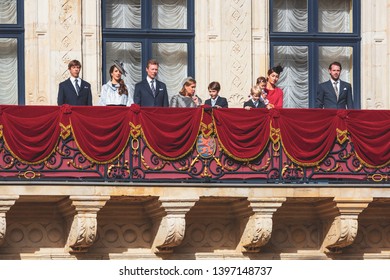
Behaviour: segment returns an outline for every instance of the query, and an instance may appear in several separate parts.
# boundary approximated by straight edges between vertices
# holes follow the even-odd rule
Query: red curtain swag
[[[126,107],[89,107],[64,105],[60,107],[54,106],[21,106],[1,105],[0,110],[0,137],[4,138],[5,145],[12,155],[20,161],[29,164],[37,164],[43,162],[56,150],[60,137],[67,137],[71,132],[80,151],[91,161],[97,163],[106,163],[111,162],[121,155],[127,146],[130,135],[136,136],[141,135],[152,152],[165,160],[177,160],[192,151],[199,133],[210,131],[212,122],[221,148],[231,157],[240,161],[250,161],[261,155],[266,148],[269,140],[280,141],[285,152],[292,161],[303,166],[314,166],[320,163],[332,149],[335,139],[341,142],[348,140],[353,144],[356,155],[363,164],[369,167],[382,167],[390,164],[390,110],[341,110],[303,109],[255,109],[247,110],[239,108],[215,109],[211,112],[208,107],[192,108],[141,108],[137,105]],[[139,134],[134,135],[134,127],[139,129]]]

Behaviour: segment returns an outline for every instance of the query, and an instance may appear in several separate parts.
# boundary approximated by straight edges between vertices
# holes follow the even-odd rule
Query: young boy
[[[266,89],[267,81],[265,77],[261,76],[262,77],[257,78],[256,83],[260,88],[262,92],[260,99],[263,101],[267,108],[268,109],[270,109],[274,107],[271,103],[270,105],[268,98],[267,100],[267,94]]]
[[[265,108],[266,106],[263,100],[261,100],[262,91],[260,87],[257,85],[256,85],[251,88],[251,99],[247,101],[244,104],[244,108],[248,110],[249,110],[252,108]]]
[[[211,82],[208,87],[209,94],[211,98],[206,100],[205,103],[205,104],[215,108],[228,108],[228,103],[226,98],[219,96],[219,92],[221,88],[219,82],[213,81],[215,82]]]

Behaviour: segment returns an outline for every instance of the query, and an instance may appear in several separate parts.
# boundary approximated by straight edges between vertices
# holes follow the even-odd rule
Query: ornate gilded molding
[[[6,232],[6,214],[9,210],[15,203],[19,196],[0,196],[0,246],[4,244]]]
[[[260,248],[266,244],[267,244],[271,237],[273,223],[272,218],[273,215],[276,211],[282,205],[286,198],[265,198],[261,199],[248,199],[252,208],[254,213],[249,219],[247,223],[241,240],[242,250],[244,252],[252,253],[255,252],[260,252]]]
[[[70,196],[68,200],[61,204],[62,210],[66,217],[68,217],[68,221],[70,225],[69,233],[66,246],[71,252],[86,252],[90,246],[92,246],[96,239],[97,227],[97,213],[106,203],[111,198],[108,196]]]
[[[335,217],[329,228],[324,239],[323,247],[325,252],[338,253],[344,248],[352,244],[355,240],[357,234],[358,228],[358,215],[365,209],[366,209],[369,203],[372,202],[372,198],[370,199],[361,199],[357,200],[353,199],[335,199],[336,206],[339,210],[339,215]]]
[[[186,222],[185,221],[185,216],[188,211],[192,208],[198,199],[160,199],[161,206],[165,211],[166,215],[162,218],[157,232],[153,247],[156,253],[173,253],[173,248],[179,246],[184,239]]]

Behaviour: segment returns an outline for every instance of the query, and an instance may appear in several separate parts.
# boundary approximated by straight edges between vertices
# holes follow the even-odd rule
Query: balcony
[[[354,259],[390,257],[390,140],[390,111],[291,109],[274,110],[256,109],[167,108],[113,107],[74,107],[66,106],[0,106],[0,259],[30,258],[121,259],[157,258],[162,259],[242,258],[251,259]]]
[[[354,184],[385,183],[389,182],[390,154],[390,111],[346,111],[324,110],[259,110],[229,109],[213,110],[209,108],[187,109],[178,108],[160,109],[149,108],[79,107],[23,107],[1,106],[0,153],[0,175],[3,181],[32,182],[56,181],[138,183],[143,182],[257,184]]]

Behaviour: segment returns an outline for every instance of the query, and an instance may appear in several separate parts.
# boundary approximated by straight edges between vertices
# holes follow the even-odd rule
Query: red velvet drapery
[[[256,109],[248,110],[235,108],[225,109],[216,109],[211,112],[212,120],[205,108],[141,108],[136,105],[129,107],[89,107],[64,105],[60,107],[54,106],[15,106],[1,105],[0,110],[0,137],[4,138],[7,149],[19,160],[26,163],[36,164],[44,161],[56,150],[60,137],[67,137],[63,130],[67,128],[71,131],[79,149],[90,161],[97,163],[106,163],[115,160],[124,150],[134,127],[139,127],[140,135],[155,154],[167,160],[174,160],[183,157],[193,149],[198,134],[212,122],[221,148],[230,156],[241,161],[249,161],[261,155],[270,140],[274,142],[280,141],[285,152],[292,161],[302,166],[315,166],[325,158],[332,148],[335,139],[352,142],[357,156],[364,165],[371,167],[381,167],[390,164],[390,110],[339,110],[303,109]]]

